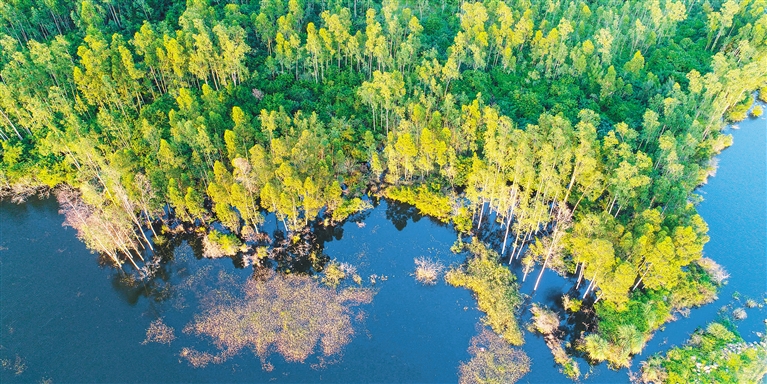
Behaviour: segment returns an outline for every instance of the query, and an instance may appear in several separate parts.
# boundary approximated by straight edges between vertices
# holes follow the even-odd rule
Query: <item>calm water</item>
[[[262,371],[260,360],[248,351],[221,364],[195,370],[178,355],[183,346],[214,351],[206,340],[180,332],[198,314],[197,299],[188,282],[203,281],[195,290],[214,289],[220,272],[243,282],[253,274],[252,268],[237,268],[230,259],[209,260],[200,257],[197,244],[179,240],[173,251],[163,255],[164,268],[151,282],[135,284],[109,267],[100,267],[97,255],[89,253],[71,228],[64,228],[54,199],[32,200],[22,205],[0,203],[0,360],[1,383],[53,381],[65,382],[456,382],[459,363],[470,358],[467,349],[481,316],[468,290],[449,287],[442,281],[435,286],[422,286],[413,280],[414,258],[424,255],[448,265],[463,261],[448,250],[456,236],[451,229],[415,215],[411,208],[382,202],[364,218],[364,226],[349,222],[326,239],[324,252],[332,258],[355,265],[369,286],[369,275],[378,275],[373,302],[362,307],[367,317],[356,326],[355,336],[333,363],[321,369],[312,368],[318,357],[310,357],[306,364],[288,363],[275,354],[268,360],[276,367],[270,372]],[[734,292],[760,300],[767,290],[767,154],[767,119],[741,121],[739,130],[733,130],[734,145],[720,156],[719,173],[698,191],[705,199],[698,209],[710,226],[710,240],[704,253],[722,264],[732,275],[719,300],[669,325],[650,341],[645,356],[683,342],[691,332],[715,318],[721,306],[732,304]],[[527,333],[524,351],[533,359],[532,371],[521,382],[565,382],[541,337]],[[531,293],[536,273],[522,285],[522,291],[533,296],[529,299],[557,308],[558,297],[574,283],[547,271],[537,293]],[[143,344],[149,323],[158,318],[175,328],[177,339],[169,345]],[[741,334],[749,341],[758,339],[755,332],[764,332],[765,310],[748,309],[748,318],[740,323]],[[584,381],[599,383],[628,382],[627,370],[616,372],[597,365]],[[581,370],[588,373],[589,367],[581,361]],[[519,274],[517,265],[510,267]]]

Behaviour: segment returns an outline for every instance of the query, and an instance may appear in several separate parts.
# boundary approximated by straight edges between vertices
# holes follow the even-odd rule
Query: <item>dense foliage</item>
[[[385,195],[411,204],[462,231],[492,230],[504,233],[501,258],[522,259],[526,275],[540,264],[536,288],[546,267],[574,274],[587,283],[584,296],[596,302],[598,329],[586,342],[622,351],[614,365],[624,365],[668,311],[705,302],[713,286],[692,263],[700,258],[708,227],[696,212],[694,190],[712,170],[711,158],[730,143],[720,132],[723,120],[744,118],[754,91],[767,89],[767,21],[766,0],[658,1],[487,1],[481,2],[260,0],[221,1],[123,0],[16,0],[0,5],[0,188],[4,194],[23,194],[32,188],[68,185],[59,197],[68,221],[92,249],[141,270],[142,254],[153,246],[144,228],[154,230],[152,223],[173,218],[202,225],[217,221],[230,233],[212,232],[210,240],[232,254],[260,228],[267,213],[274,213],[287,232],[300,230],[318,218],[330,225],[365,207],[358,197],[371,185],[389,186]],[[639,306],[660,316],[614,328]]]
[[[673,348],[664,354],[666,356],[657,355],[642,364],[641,378],[643,382],[692,383],[758,383],[767,372],[767,341],[763,339],[758,342],[746,343],[729,320],[721,320],[710,324],[704,329],[700,329],[690,337],[686,345]]]

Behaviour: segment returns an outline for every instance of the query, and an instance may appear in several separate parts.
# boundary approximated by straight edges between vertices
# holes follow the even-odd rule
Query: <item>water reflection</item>
[[[398,231],[402,231],[407,225],[408,221],[416,223],[423,217],[414,206],[408,204],[393,202],[386,204],[386,219],[390,220]]]

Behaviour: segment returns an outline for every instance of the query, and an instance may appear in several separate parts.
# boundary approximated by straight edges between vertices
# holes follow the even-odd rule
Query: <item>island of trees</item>
[[[727,120],[742,120],[757,94],[767,100],[767,0],[525,1],[366,0],[10,0],[0,4],[0,189],[4,195],[20,197],[42,189],[55,189],[67,222],[92,249],[136,275],[146,274],[155,240],[167,235],[173,223],[188,223],[204,229],[207,241],[219,254],[246,252],[268,257],[268,237],[261,233],[265,217],[273,213],[286,234],[302,234],[311,224],[334,225],[367,206],[366,193],[412,204],[424,214],[453,225],[459,233],[500,239],[493,251],[451,273],[454,285],[495,287],[513,277],[481,283],[481,269],[494,276],[488,262],[521,263],[525,279],[535,279],[536,289],[546,268],[572,276],[581,294],[563,298],[571,312],[587,312],[594,321],[578,346],[592,360],[626,367],[653,332],[676,312],[711,301],[726,276],[713,261],[702,257],[708,226],[695,211],[700,198],[693,191],[715,170],[714,156],[728,146],[732,138],[719,132]],[[491,322],[507,342],[522,342],[515,325],[498,308],[513,308],[519,298],[504,295],[510,303],[494,307]],[[719,341],[733,339],[716,325],[708,333]]]

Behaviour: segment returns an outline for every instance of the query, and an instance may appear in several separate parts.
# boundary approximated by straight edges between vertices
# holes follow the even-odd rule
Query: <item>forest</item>
[[[258,259],[270,257],[270,238],[261,227],[272,213],[287,237],[304,235],[314,225],[334,226],[367,207],[366,195],[410,203],[423,214],[453,226],[464,238],[499,238],[494,263],[521,262],[524,278],[540,282],[546,268],[574,278],[583,295],[563,298],[572,313],[584,313],[594,320],[577,347],[593,362],[607,361],[612,368],[626,367],[654,332],[677,313],[712,301],[727,275],[702,253],[709,229],[695,208],[702,199],[694,190],[716,171],[715,155],[731,144],[731,137],[720,132],[726,122],[744,119],[755,95],[767,102],[767,0],[558,0],[486,1],[370,0],[136,0],[7,0],[0,3],[0,195],[17,199],[42,191],[55,191],[67,222],[90,249],[106,256],[114,266],[140,277],[151,273],[151,251],[182,222],[202,232],[208,247],[225,256],[245,251]],[[505,340],[522,343],[517,334]]]

